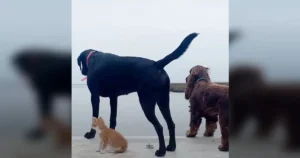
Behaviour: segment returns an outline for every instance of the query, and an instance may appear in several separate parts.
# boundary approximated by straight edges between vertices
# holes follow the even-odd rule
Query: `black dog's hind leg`
[[[93,117],[94,117],[98,118],[99,114],[99,108],[100,100],[99,95],[93,95],[92,93],[91,100],[92,108],[93,112],[91,113],[93,113]],[[96,134],[96,130],[92,128],[91,128],[90,132],[87,132],[84,136],[85,138],[90,139],[94,138]]]
[[[164,156],[166,152],[166,148],[165,143],[163,132],[163,128],[159,122],[155,114],[155,110],[156,100],[152,93],[138,92],[139,100],[145,115],[148,120],[148,121],[152,123],[155,129],[158,136],[159,142],[159,151],[158,149],[155,153],[156,156],[160,157]]]
[[[175,131],[175,125],[172,119],[170,110],[169,99],[169,91],[168,89],[164,92],[162,93],[165,93],[161,95],[160,98],[157,103],[161,112],[163,116],[166,121],[169,130],[169,134],[170,138],[169,141],[169,145],[168,145],[166,150],[169,151],[175,151],[176,149]]]
[[[42,139],[45,135],[45,127],[47,126],[46,124],[49,119],[51,119],[52,113],[52,95],[51,95],[48,93],[43,92],[39,92],[38,99],[38,106],[40,118],[40,122],[39,126],[31,130],[27,135],[28,138],[31,139],[35,140]]]
[[[111,97],[110,98],[111,113],[110,115],[110,128],[115,129],[116,125],[117,111],[117,97],[115,96]]]

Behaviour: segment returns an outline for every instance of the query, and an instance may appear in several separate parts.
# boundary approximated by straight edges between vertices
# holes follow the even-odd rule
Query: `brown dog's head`
[[[210,81],[210,78],[208,72],[209,69],[210,68],[199,65],[195,65],[189,72],[189,74],[186,78],[186,83],[185,94],[185,98],[188,100],[190,97],[194,88],[195,84],[197,81],[198,80],[203,80]]]

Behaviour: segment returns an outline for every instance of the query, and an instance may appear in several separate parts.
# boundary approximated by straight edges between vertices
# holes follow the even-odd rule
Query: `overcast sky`
[[[5,82],[19,82],[20,80],[24,81],[24,78],[19,77],[15,72],[11,64],[11,55],[14,55],[16,49],[32,46],[36,46],[48,48],[65,49],[70,49],[71,43],[71,5],[70,0],[53,0],[49,1],[33,0],[20,1],[18,0],[11,0],[7,1],[1,1],[0,8],[0,17],[1,21],[0,30],[0,51],[1,55],[0,62],[0,83]]]
[[[210,74],[213,81],[218,81],[227,82],[228,80],[228,18],[228,0],[216,1],[218,0],[195,0],[173,1],[169,0],[165,1],[157,0],[145,1],[135,0],[119,1],[93,0],[84,1],[82,0],[72,0],[72,52],[73,84],[86,84],[80,81],[82,76],[76,62],[78,56],[84,49],[95,49],[100,51],[112,53],[123,56],[139,56],[155,60],[159,60],[172,52],[189,33],[196,32],[201,33],[192,43],[187,51],[182,57],[166,66],[165,69],[168,73],[172,82],[183,82],[190,68],[197,64],[207,66],[211,68]]]
[[[230,0],[230,28],[237,28],[243,31],[242,38],[230,48],[230,64],[250,62],[255,65],[257,65],[264,69],[267,76],[271,81],[291,80],[300,81],[300,73],[294,73],[299,71],[299,67],[300,49],[299,45],[300,37],[300,20],[299,8],[300,2],[299,0],[279,1],[273,1],[269,0],[265,1],[257,0],[246,1],[234,0]]]
[[[185,36],[191,32],[199,32],[200,36],[195,39],[190,48],[180,59],[165,67],[173,82],[182,82],[189,68],[196,64],[202,64],[211,67],[211,76],[214,81],[227,81],[228,77],[227,70],[228,54],[227,37],[228,13],[228,0],[192,0],[144,1],[132,0],[113,2],[101,0],[73,0],[72,5],[70,0],[63,1],[59,0],[46,1],[34,0],[21,1],[17,0],[10,0],[0,4],[0,18],[2,22],[0,26],[0,40],[1,49],[0,68],[1,80],[11,81],[17,79],[12,70],[10,63],[10,57],[16,48],[22,48],[23,46],[34,45],[48,46],[58,48],[68,48],[71,44],[71,33],[73,37],[73,59],[84,49],[90,48],[122,55],[129,55],[140,56],[158,60],[174,50]],[[254,0],[250,1],[230,0],[230,27],[240,28],[244,33],[242,37],[230,50],[230,62],[243,61],[250,61],[263,66],[271,78],[291,78],[300,79],[300,75],[296,72],[299,66],[300,15],[298,6],[300,1],[296,0],[288,1],[268,1]],[[81,83],[81,76],[77,66],[73,60],[74,65],[73,78],[73,83]],[[71,25],[73,19],[73,35],[70,30]],[[71,20],[71,6],[74,14]]]

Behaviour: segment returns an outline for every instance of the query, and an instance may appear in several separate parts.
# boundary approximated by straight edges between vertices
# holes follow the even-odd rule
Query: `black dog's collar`
[[[93,50],[91,51],[90,51],[86,59],[86,64],[88,67],[88,63],[89,59],[91,56],[95,51]]]

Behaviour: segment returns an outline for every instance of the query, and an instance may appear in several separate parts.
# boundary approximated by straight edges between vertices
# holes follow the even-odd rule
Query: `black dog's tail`
[[[198,33],[192,33],[188,35],[181,43],[173,52],[162,59],[156,62],[155,65],[158,69],[162,69],[167,65],[174,60],[179,58],[180,56],[184,54],[184,53],[187,49],[188,47],[195,37],[197,37]]]

